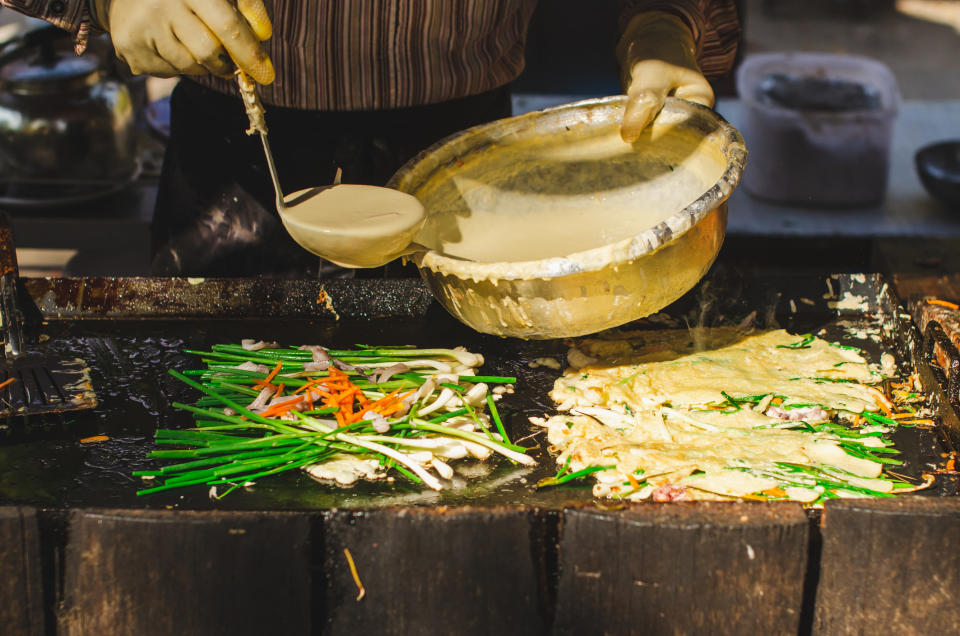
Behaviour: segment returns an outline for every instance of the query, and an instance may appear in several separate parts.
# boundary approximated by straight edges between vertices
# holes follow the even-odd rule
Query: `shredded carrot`
[[[16,378],[12,377],[11,377],[1,383],[0,384],[0,389],[1,389],[9,385],[14,382]]]
[[[898,420],[906,418],[915,418],[917,414],[908,412],[902,412],[900,413],[895,413],[891,415],[892,418]]]
[[[892,411],[889,405],[889,400],[882,392],[875,388],[871,387],[866,387],[871,391],[878,397],[877,403],[887,416],[892,416]]]
[[[87,444],[108,441],[109,437],[105,435],[97,435],[85,438],[80,440],[80,444]]]
[[[264,380],[263,383],[270,383],[275,378],[282,368],[284,362],[280,361],[277,364]]]
[[[399,389],[397,389],[377,400],[370,405],[373,408],[386,404],[392,401],[394,397],[399,393]]]
[[[317,384],[317,380],[312,379],[308,379],[306,383],[292,392],[292,394],[297,394],[306,390],[312,388]]]
[[[284,383],[280,383],[277,387],[275,394],[277,396],[282,396],[285,385]]]
[[[400,411],[404,408],[404,404],[396,402],[388,407],[383,408],[379,411],[382,415],[387,416],[392,415]]]
[[[929,304],[937,305],[946,307],[950,309],[956,310],[960,309],[960,305],[950,302],[942,300],[936,299],[928,299],[925,301]]]
[[[292,399],[279,403],[274,404],[259,414],[264,417],[272,417],[286,413],[297,404],[303,401],[304,397],[302,394]]]
[[[932,419],[920,418],[921,419],[905,420],[898,420],[898,423],[908,425],[919,425],[932,426],[936,423]]]
[[[365,595],[365,590],[360,578],[355,564],[351,554],[348,548],[344,548],[344,553],[346,557],[351,574],[358,589],[358,595],[355,601],[359,602]]]

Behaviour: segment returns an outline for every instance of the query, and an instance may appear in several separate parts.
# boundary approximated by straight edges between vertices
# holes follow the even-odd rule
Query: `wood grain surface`
[[[27,507],[0,507],[0,634],[7,636],[41,636],[45,631],[44,608],[41,583],[40,540],[35,509]]]
[[[823,547],[820,562],[821,575],[817,595],[814,634],[960,634],[960,500],[952,498],[906,497],[894,500],[840,500],[828,502],[822,518]]]
[[[690,504],[652,504],[607,511],[590,508],[566,511],[560,534],[560,565],[555,628],[556,634],[709,634],[794,634],[798,632],[807,559],[808,523],[801,506],[794,504],[771,505],[694,503]]]
[[[309,517],[285,513],[122,510],[75,511],[71,520],[65,560],[65,595],[57,633],[78,636],[99,634],[174,635],[308,634],[309,630]]]

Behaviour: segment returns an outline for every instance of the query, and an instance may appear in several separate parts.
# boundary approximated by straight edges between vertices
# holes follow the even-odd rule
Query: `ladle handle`
[[[284,209],[284,199],[275,163],[267,136],[267,127],[265,119],[265,110],[257,92],[257,84],[251,77],[238,68],[235,72],[237,77],[238,85],[250,126],[246,131],[247,135],[259,134],[264,150],[270,175],[276,195],[276,203],[278,210]]]

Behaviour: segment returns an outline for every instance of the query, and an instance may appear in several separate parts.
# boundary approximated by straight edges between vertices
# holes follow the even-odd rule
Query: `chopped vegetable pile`
[[[195,414],[195,427],[185,430],[158,429],[156,444],[181,448],[152,451],[148,458],[186,460],[154,470],[138,471],[133,474],[158,484],[138,491],[138,496],[187,486],[208,485],[217,498],[269,475],[300,468],[317,478],[348,484],[360,479],[392,478],[393,472],[439,491],[454,473],[447,461],[471,456],[483,460],[495,452],[519,464],[535,464],[524,448],[510,443],[494,402],[516,378],[477,375],[476,369],[483,364],[482,356],[461,349],[419,349],[411,347],[360,347],[344,350],[328,350],[319,346],[281,347],[276,344],[244,340],[241,345],[214,345],[210,351],[186,351],[201,357],[207,369],[170,374],[205,394],[194,404],[174,403],[175,407]]]
[[[730,329],[625,334],[619,338],[580,339],[567,355],[572,366],[556,382],[551,394],[561,413],[547,419],[533,418],[534,423],[546,427],[561,470],[555,476],[541,481],[538,486],[553,486],[591,475],[596,496],[636,500],[743,499],[792,500],[814,505],[835,497],[888,497],[930,486],[931,478],[918,485],[894,471],[902,463],[887,434],[896,426],[926,426],[934,423],[914,407],[920,400],[912,381],[893,385],[891,398],[876,387],[884,378],[856,349],[835,345],[810,334],[795,337],[782,330],[749,335]]]

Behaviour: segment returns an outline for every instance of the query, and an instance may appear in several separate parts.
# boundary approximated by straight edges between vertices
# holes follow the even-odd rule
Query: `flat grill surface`
[[[529,342],[481,335],[458,323],[435,304],[414,309],[405,294],[414,288],[408,279],[393,285],[388,281],[376,282],[385,299],[374,312],[377,298],[364,299],[364,312],[371,315],[312,320],[301,318],[224,317],[211,310],[204,317],[141,319],[105,319],[78,313],[69,320],[50,320],[42,329],[49,338],[43,347],[52,354],[86,359],[101,406],[94,411],[54,419],[11,421],[0,449],[0,503],[60,508],[76,507],[297,510],[422,505],[518,505],[554,508],[592,500],[589,480],[580,485],[534,490],[533,483],[557,471],[543,434],[535,431],[526,418],[554,412],[548,393],[560,371],[528,365],[540,356],[564,360],[567,344],[560,341]],[[464,346],[486,357],[482,373],[517,376],[516,393],[504,396],[499,407],[512,440],[535,447],[536,468],[521,467],[496,457],[484,462],[457,460],[455,486],[439,493],[405,481],[360,483],[347,487],[318,482],[298,470],[267,478],[220,501],[211,501],[204,486],[138,497],[134,494],[144,483],[130,473],[162,464],[147,457],[156,428],[184,428],[193,425],[189,414],[170,408],[172,401],[193,402],[198,394],[167,374],[165,370],[201,368],[200,360],[181,351],[206,348],[215,343],[237,343],[243,338],[275,340],[288,345],[317,344],[332,347],[413,344],[424,347]],[[696,290],[665,310],[675,326],[738,324],[753,312],[759,328],[783,327],[797,334],[825,329],[824,338],[863,349],[873,363],[886,351],[894,354],[903,376],[920,366],[918,336],[878,275],[839,275],[832,278],[763,276],[716,268]],[[920,473],[940,467],[956,444],[955,415],[947,405],[936,403],[937,420],[948,424],[937,429],[899,429],[893,435],[906,463],[897,472],[920,480]],[[925,495],[956,495],[956,477],[945,473]],[[838,309],[829,305],[851,295],[861,299],[851,309]],[[643,321],[631,328],[663,329],[663,322]],[[106,434],[107,442],[83,444],[81,438]],[[213,282],[200,283],[200,296],[214,294]],[[882,332],[880,342],[863,335]],[[137,298],[138,304],[149,308],[149,299]],[[391,315],[391,303],[397,303],[396,315]]]

